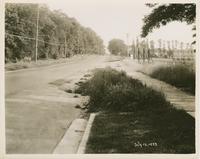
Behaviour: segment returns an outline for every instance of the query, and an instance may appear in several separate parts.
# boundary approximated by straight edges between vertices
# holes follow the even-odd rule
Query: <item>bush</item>
[[[94,72],[94,76],[89,80],[81,84],[79,88],[74,92],[84,95],[90,95],[89,107],[89,111],[104,111],[121,112],[125,112],[141,110],[145,109],[151,111],[157,110],[158,111],[160,107],[166,109],[170,107],[170,103],[166,102],[165,98],[163,94],[145,86],[139,80],[128,77],[124,71],[119,72],[109,67],[105,69],[99,69]]]
[[[188,114],[185,110],[178,110],[165,100],[165,96],[161,93],[147,87],[139,81],[128,76],[123,71],[119,72],[110,68],[99,69],[94,72],[94,76],[89,80],[79,85],[80,87],[76,90],[83,95],[89,95],[90,97],[88,108],[90,112],[102,111],[95,118],[87,145],[86,150],[87,153],[195,153],[195,119]],[[138,141],[142,143],[150,143],[154,142],[158,145],[154,147],[135,147],[135,145]]]
[[[187,67],[182,65],[174,65],[176,66],[162,67],[158,68],[151,73],[150,76],[154,78],[156,78],[172,85],[192,94],[195,94],[195,72],[191,70]]]

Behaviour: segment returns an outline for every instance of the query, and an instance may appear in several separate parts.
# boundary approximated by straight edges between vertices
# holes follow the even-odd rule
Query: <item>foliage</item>
[[[194,94],[195,94],[195,72],[191,70],[187,67],[182,65],[176,65],[174,66],[164,67],[160,67],[154,70],[150,75],[151,77],[156,78],[160,80],[164,81],[181,89],[184,91]]]
[[[88,28],[82,26],[73,18],[68,17],[68,16],[60,11],[52,11],[45,5],[40,5],[39,12],[40,13],[39,20],[39,28],[38,57],[39,59],[48,58],[53,58],[68,57],[75,54],[100,54],[104,53],[104,48],[102,39],[92,30]],[[28,4],[7,3],[5,10],[5,32],[6,30],[5,39],[5,56],[6,62],[11,61],[21,60],[25,57],[30,57],[34,60],[35,50],[36,25],[38,4]],[[14,35],[20,35],[18,36],[12,36]]]
[[[151,8],[155,7],[155,6],[159,4],[157,3],[146,3],[145,5]]]
[[[139,81],[128,76],[127,76],[125,72],[119,72],[109,67],[105,69],[98,69],[94,74],[93,78],[92,78],[86,82],[81,84],[76,93],[80,93],[83,95],[90,95],[89,107],[89,111],[104,111],[121,112],[125,111],[125,112],[141,110],[147,110],[151,111],[155,110],[159,110],[164,107],[166,109],[170,107],[169,103],[166,102],[163,94],[145,86]],[[148,105],[151,104],[151,107]]]
[[[143,20],[144,22],[144,24],[142,28],[142,37],[146,37],[154,28],[158,28],[162,25],[165,25],[170,22],[173,21],[187,22],[187,24],[191,24],[194,23],[196,14],[196,5],[192,3],[179,4],[177,3],[174,3],[170,4],[166,4],[160,5],[154,4],[149,6],[154,9],[153,10],[149,15],[145,16]]]
[[[111,54],[118,55],[126,55],[127,53],[127,47],[123,40],[117,39],[111,39],[113,40],[109,41],[108,50],[109,50]]]
[[[195,153],[195,119],[192,117],[183,110],[178,110],[171,105],[165,98],[163,94],[145,86],[141,82],[126,75],[125,72],[116,70],[108,67],[109,68],[95,70],[93,77],[85,83],[80,83],[79,92],[83,95],[89,95],[90,99],[88,105],[88,110],[91,112],[99,112],[95,118],[86,148],[86,153]],[[140,147],[135,145],[138,141],[142,144],[144,143],[149,144],[153,142],[157,144],[157,146],[146,146]]]

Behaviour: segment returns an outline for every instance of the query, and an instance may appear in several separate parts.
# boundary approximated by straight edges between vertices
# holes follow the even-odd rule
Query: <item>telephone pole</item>
[[[64,53],[66,59],[66,35],[64,38]]]
[[[35,62],[37,63],[38,49],[38,32],[39,18],[39,5],[38,3],[37,12],[37,18],[36,31],[36,45],[35,58]]]
[[[126,34],[127,42],[127,56],[129,56],[129,33]]]

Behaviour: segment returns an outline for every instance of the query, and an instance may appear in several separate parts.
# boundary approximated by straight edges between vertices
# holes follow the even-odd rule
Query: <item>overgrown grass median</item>
[[[88,112],[101,112],[96,117],[91,130],[91,134],[88,141],[86,151],[88,153],[194,153],[195,149],[195,120],[183,110],[176,110],[170,103],[166,101],[163,94],[145,86],[139,81],[128,76],[123,71],[119,72],[110,68],[100,69],[95,71],[92,78],[84,83],[81,83],[79,88],[75,91],[84,95],[89,95],[90,99],[88,105]]]
[[[172,85],[176,87],[181,89],[182,90],[190,93],[194,95],[195,93],[195,71],[183,65],[171,65],[173,66],[164,67],[160,67],[154,70],[150,75],[151,77],[156,78]]]

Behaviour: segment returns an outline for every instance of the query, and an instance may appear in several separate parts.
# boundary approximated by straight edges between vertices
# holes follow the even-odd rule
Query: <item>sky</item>
[[[128,0],[67,0],[63,1],[59,0],[55,1],[56,0],[46,0],[45,3],[53,10],[60,10],[65,13],[70,17],[76,18],[80,24],[86,27],[90,27],[92,29],[104,40],[104,44],[107,46],[109,41],[114,38],[118,38],[124,40],[125,42],[130,44],[135,38],[140,36],[143,23],[142,19],[146,15],[151,12],[151,9],[144,5],[144,3],[140,1]],[[184,42],[193,42],[192,35],[192,25],[188,25],[185,23],[176,22],[172,22],[158,29],[154,29],[152,33],[149,34],[147,38],[150,40],[156,40],[160,39],[169,40],[176,40]],[[129,35],[127,40],[127,34]]]

